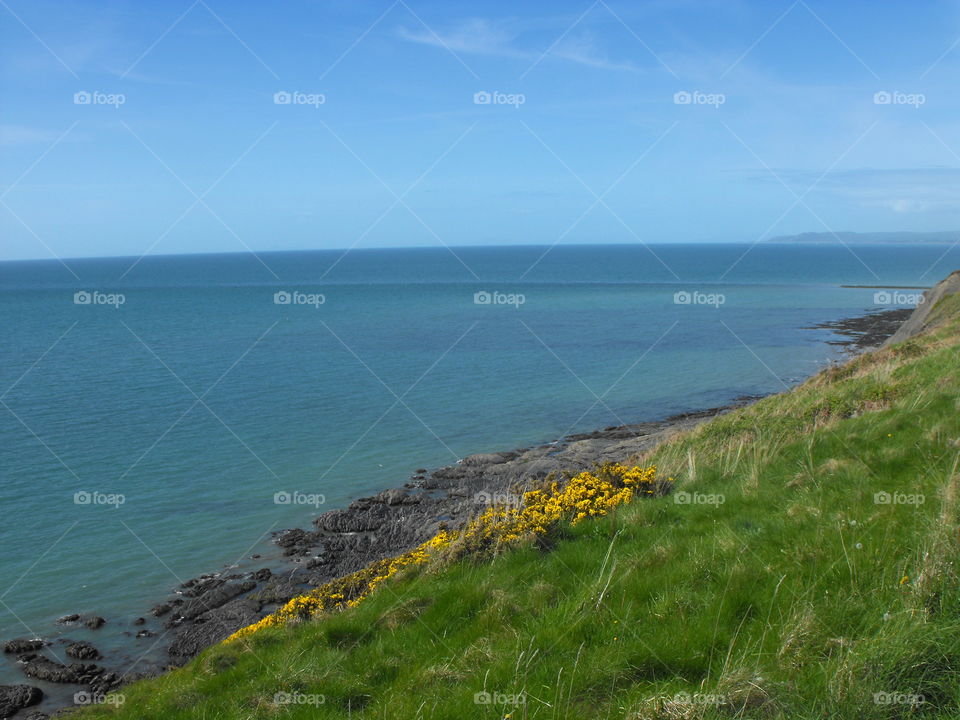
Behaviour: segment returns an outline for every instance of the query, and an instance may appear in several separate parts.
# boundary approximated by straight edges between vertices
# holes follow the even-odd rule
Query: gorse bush
[[[459,556],[465,553],[480,553],[488,549],[505,547],[533,537],[546,535],[561,522],[568,521],[574,525],[586,518],[605,515],[636,497],[659,495],[669,491],[673,479],[656,480],[656,467],[628,467],[615,463],[606,463],[593,472],[584,471],[564,482],[552,481],[545,487],[525,492],[521,506],[493,505],[461,530],[443,530],[416,548],[398,556],[377,561],[350,575],[331,581],[304,595],[293,598],[278,610],[254,624],[241,629],[224,640],[227,644],[243,639],[264,628],[281,626],[289,622],[310,619],[334,610],[357,606],[381,584],[407,567],[424,564],[455,547]]]

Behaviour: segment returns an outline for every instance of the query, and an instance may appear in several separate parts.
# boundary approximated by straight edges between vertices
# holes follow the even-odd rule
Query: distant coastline
[[[773,243],[835,244],[840,243],[861,245],[884,244],[954,244],[960,242],[960,231],[916,232],[877,232],[869,233],[845,231],[838,232],[808,232],[792,235],[772,237],[766,242]]]

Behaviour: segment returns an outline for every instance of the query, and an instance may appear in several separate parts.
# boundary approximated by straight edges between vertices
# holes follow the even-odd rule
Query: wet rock
[[[297,555],[302,556],[308,554],[312,548],[319,542],[319,538],[317,534],[308,532],[302,529],[297,528],[289,530],[283,532],[276,537],[274,541],[278,546],[284,548],[284,554],[287,556]]]
[[[249,597],[240,597],[220,607],[202,614],[193,621],[185,623],[177,632],[175,639],[168,649],[168,653],[173,661],[180,664],[185,662],[206,648],[221,641],[241,628],[254,623],[261,617],[259,602]]]
[[[81,684],[90,682],[102,673],[103,669],[97,665],[89,664],[73,663],[68,666],[51,660],[45,657],[36,655],[25,655],[20,658],[23,673],[29,677],[53,683],[66,683]]]
[[[84,621],[84,625],[88,628],[94,630],[99,628],[106,624],[106,620],[99,616],[93,616],[88,618]]]
[[[237,596],[248,592],[256,587],[256,582],[251,581],[224,584],[213,588],[199,597],[191,599],[178,608],[174,614],[166,624],[168,628],[173,627],[185,620],[191,620],[209,611],[220,607]]]
[[[224,584],[227,581],[215,575],[205,575],[187,581],[180,586],[185,597],[194,598],[199,596],[214,588]]]
[[[136,626],[144,625],[146,623],[146,619],[142,617],[139,617],[134,620],[132,624]]]
[[[18,654],[30,652],[39,649],[46,644],[42,639],[36,638],[31,639],[25,638],[18,638],[6,642],[3,647],[3,652],[9,654]]]
[[[101,656],[99,652],[92,644],[81,641],[68,645],[65,649],[65,653],[72,658],[82,660],[90,660],[97,659]]]
[[[0,685],[0,718],[11,718],[20,710],[37,704],[43,699],[43,692],[38,688],[24,684],[15,685]]]
[[[80,614],[69,614],[61,617],[56,620],[56,624],[66,624],[70,623],[75,622],[80,619]]]
[[[266,581],[270,579],[272,575],[272,571],[268,568],[262,568],[252,573],[252,579],[259,581]]]
[[[137,632],[135,636],[137,639],[155,637],[156,633],[146,629]]]
[[[183,603],[183,598],[176,598],[153,607],[150,612],[155,617],[161,617],[171,611],[175,607]]]

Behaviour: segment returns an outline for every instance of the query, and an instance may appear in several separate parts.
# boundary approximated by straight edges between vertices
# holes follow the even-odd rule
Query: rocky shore
[[[133,680],[158,673],[180,665],[242,627],[254,623],[291,598],[335,578],[354,572],[375,560],[399,554],[431,538],[442,526],[457,527],[493,502],[515,502],[525,487],[551,475],[572,474],[607,461],[621,461],[647,451],[671,435],[758,399],[747,396],[730,405],[677,416],[660,421],[619,426],[568,436],[552,443],[509,451],[472,455],[444,468],[416,470],[403,486],[355,500],[347,507],[319,514],[310,528],[293,528],[276,533],[272,541],[281,549],[281,557],[260,567],[205,574],[182,583],[170,596],[127,624],[122,633],[130,637],[130,656],[102,659],[96,642],[59,639],[55,642],[34,638],[13,638],[2,645],[7,660],[19,664],[27,683],[0,687],[0,718],[14,717],[40,720],[49,716],[31,709],[42,703],[46,709],[104,701],[106,694]],[[891,310],[814,326],[840,335],[834,342],[854,353],[882,345],[910,314],[911,310]],[[108,620],[97,616],[68,615],[57,621],[67,629],[95,635]]]

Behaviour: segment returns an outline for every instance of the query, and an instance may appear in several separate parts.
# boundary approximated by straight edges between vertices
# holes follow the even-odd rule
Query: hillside
[[[348,583],[303,603],[309,610],[359,596],[363,600],[308,621],[267,625],[205,652],[185,668],[120,689],[120,695],[80,712],[81,718],[406,718],[852,718],[956,717],[960,690],[960,589],[957,579],[960,484],[960,295],[954,294],[939,294],[903,341],[825,371],[798,387],[719,417],[628,461],[644,468],[655,465],[659,481],[612,478],[603,505],[608,514],[581,520],[559,500],[559,519],[496,542],[441,538],[414,558],[372,571],[374,590]],[[581,478],[570,487],[595,488]]]

